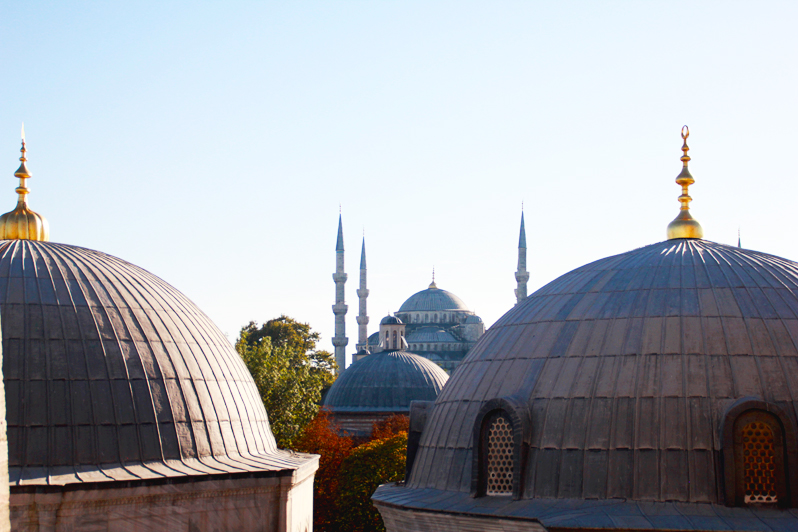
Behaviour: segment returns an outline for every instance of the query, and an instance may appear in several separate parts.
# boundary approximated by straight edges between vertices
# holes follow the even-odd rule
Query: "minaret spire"
[[[367,298],[370,292],[367,288],[367,275],[366,258],[365,237],[363,237],[361,253],[360,268],[359,288],[356,293],[359,299],[359,313],[356,319],[358,324],[358,340],[357,349],[358,353],[363,349],[367,347],[368,337],[367,326],[369,322],[369,318],[367,314]]]
[[[332,340],[339,375],[344,371],[346,364],[346,353],[345,349],[348,342],[345,331],[345,318],[348,308],[345,303],[345,299],[344,286],[347,279],[347,275],[344,271],[344,249],[342,223],[342,218],[339,205],[339,216],[338,231],[336,247],[336,270],[333,275],[333,279],[335,283],[335,303],[332,308],[335,316],[335,335]]]
[[[522,211],[518,249],[518,259],[517,270],[515,273],[515,277],[517,281],[517,288],[515,289],[515,293],[517,300],[517,304],[519,303],[527,297],[527,282],[529,278],[529,274],[526,268],[527,257],[526,254],[527,250],[525,229],[523,207],[522,205]]]
[[[14,190],[18,195],[18,200],[16,208],[0,217],[0,239],[17,239],[43,241],[49,241],[49,226],[47,220],[41,215],[28,208],[27,197],[30,191],[26,185],[26,180],[32,178],[27,168],[25,132],[23,123],[21,131],[21,155],[19,159],[21,163],[14,175],[19,179],[19,186]]]
[[[677,200],[681,203],[680,212],[674,220],[667,226],[667,239],[693,238],[698,239],[703,238],[703,230],[701,226],[691,215],[689,211],[689,204],[692,199],[688,193],[688,189],[695,181],[688,168],[688,162],[692,159],[687,153],[690,149],[687,144],[687,139],[689,136],[689,129],[686,125],[682,127],[681,135],[683,142],[682,150],[684,155],[679,159],[683,162],[683,167],[680,174],[676,177],[676,183],[680,185],[682,189],[682,193]]]
[[[740,229],[738,226],[738,248],[741,248],[741,242]]]

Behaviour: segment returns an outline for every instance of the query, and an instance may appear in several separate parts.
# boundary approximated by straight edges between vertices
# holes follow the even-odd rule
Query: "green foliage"
[[[402,432],[394,436],[369,442],[354,449],[341,465],[337,504],[339,529],[351,532],[373,532],[385,530],[381,517],[371,501],[371,497],[379,485],[403,479],[405,470],[407,439],[407,432]]]
[[[295,439],[318,412],[322,389],[332,384],[336,367],[334,357],[330,352],[315,349],[320,336],[307,325],[283,315],[258,327],[254,321],[242,328],[235,348],[245,363],[253,378],[268,413],[271,427],[279,448],[290,448]]]

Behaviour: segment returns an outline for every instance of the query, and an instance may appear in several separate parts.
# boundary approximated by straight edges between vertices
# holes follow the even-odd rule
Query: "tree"
[[[385,439],[396,435],[402,432],[409,433],[409,416],[401,414],[395,414],[385,419],[372,424],[371,440]]]
[[[336,365],[333,354],[315,348],[321,335],[312,331],[309,325],[283,315],[258,327],[254,321],[241,329],[240,335],[235,347],[252,376],[268,413],[271,427],[279,448],[290,448],[295,439],[318,412],[322,389],[331,385],[335,378]]]
[[[295,450],[320,455],[319,467],[314,478],[314,530],[318,532],[333,532],[339,530],[338,524],[339,512],[336,506],[338,494],[340,469],[344,459],[349,455],[356,445],[354,440],[346,434],[341,434],[339,429],[330,418],[330,412],[323,408],[313,420],[306,426],[301,435],[295,442]]]
[[[402,480],[405,472],[407,440],[407,432],[402,432],[389,438],[370,441],[356,448],[343,461],[341,466],[337,504],[339,529],[351,532],[369,532],[386,531],[379,513],[371,502],[371,497],[378,486],[385,483]]]

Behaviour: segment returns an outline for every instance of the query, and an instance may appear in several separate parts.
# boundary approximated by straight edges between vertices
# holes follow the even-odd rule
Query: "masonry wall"
[[[210,479],[197,481],[128,487],[113,487],[124,483],[92,484],[97,489],[76,489],[74,485],[58,491],[49,486],[37,492],[12,493],[10,499],[11,521],[16,532],[82,532],[117,531],[132,532],[162,530],[172,532],[220,532],[227,531],[260,532],[312,532],[312,490],[315,467],[311,467],[308,475],[306,470],[302,479],[297,475],[215,480]]]

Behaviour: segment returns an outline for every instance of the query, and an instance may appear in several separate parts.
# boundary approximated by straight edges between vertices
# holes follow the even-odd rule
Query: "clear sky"
[[[2,211],[14,208],[20,122],[26,122],[32,207],[50,220],[52,240],[101,250],[148,269],[186,293],[233,339],[248,320],[263,321],[284,313],[313,325],[331,351],[334,255],[339,202],[343,213],[346,249],[349,353],[356,343],[357,279],[361,236],[365,230],[369,271],[371,332],[410,295],[427,287],[434,266],[438,286],[457,294],[490,325],[513,305],[520,210],[525,203],[531,291],[585,262],[665,239],[665,227],[678,211],[679,129],[690,125],[693,212],[710,240],[735,244],[740,226],[743,246],[798,260],[795,201],[798,196],[798,2],[512,2],[423,1],[227,2],[1,2],[0,7],[0,161],[7,172],[0,198]]]

